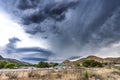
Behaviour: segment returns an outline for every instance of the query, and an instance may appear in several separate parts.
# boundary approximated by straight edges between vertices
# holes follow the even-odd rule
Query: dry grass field
[[[59,70],[55,69],[10,69],[0,70],[0,80],[120,80],[120,70],[118,69],[113,69],[115,68],[110,69],[104,68],[82,68],[78,69],[63,69]]]

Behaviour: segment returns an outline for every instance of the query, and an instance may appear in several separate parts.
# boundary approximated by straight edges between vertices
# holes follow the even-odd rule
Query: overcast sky
[[[2,56],[10,58],[13,58],[24,61],[32,62],[32,63],[40,61],[53,61],[57,62],[62,61],[66,59],[75,59],[81,57],[79,56],[96,55],[103,57],[119,57],[120,55],[120,49],[119,51],[120,45],[120,1],[118,0],[0,0],[0,52]]]

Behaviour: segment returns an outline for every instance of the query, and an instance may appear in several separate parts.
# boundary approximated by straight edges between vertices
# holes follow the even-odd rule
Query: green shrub
[[[75,66],[76,68],[80,68],[82,66],[78,63],[76,63]]]
[[[8,63],[5,61],[0,61],[0,69],[6,67],[4,66]]]
[[[5,68],[10,68],[11,69],[15,68],[15,64],[13,63],[7,63],[5,66]]]
[[[103,64],[94,60],[87,60],[83,61],[82,65],[85,67],[102,67],[103,65]]]
[[[89,73],[87,71],[84,73],[84,77],[83,80],[89,80]]]

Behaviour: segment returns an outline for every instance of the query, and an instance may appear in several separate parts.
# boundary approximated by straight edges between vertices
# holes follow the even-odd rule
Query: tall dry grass
[[[114,69],[98,68],[80,68],[78,69],[63,69],[59,70],[55,69],[45,69],[31,70],[33,69],[27,70],[19,70],[17,71],[18,70],[13,71],[15,70],[2,71],[1,69],[0,74],[0,80],[120,80],[120,70]]]

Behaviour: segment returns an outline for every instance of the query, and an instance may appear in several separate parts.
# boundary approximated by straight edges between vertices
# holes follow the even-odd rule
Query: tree
[[[5,68],[10,68],[11,69],[15,68],[16,65],[13,63],[7,63],[5,66]]]
[[[6,67],[4,66],[8,63],[5,61],[0,61],[0,69]]]
[[[54,67],[58,65],[58,63],[54,63],[52,61],[49,65],[50,67]]]
[[[50,67],[48,63],[46,62],[39,62],[37,65],[38,68],[46,68]]]

